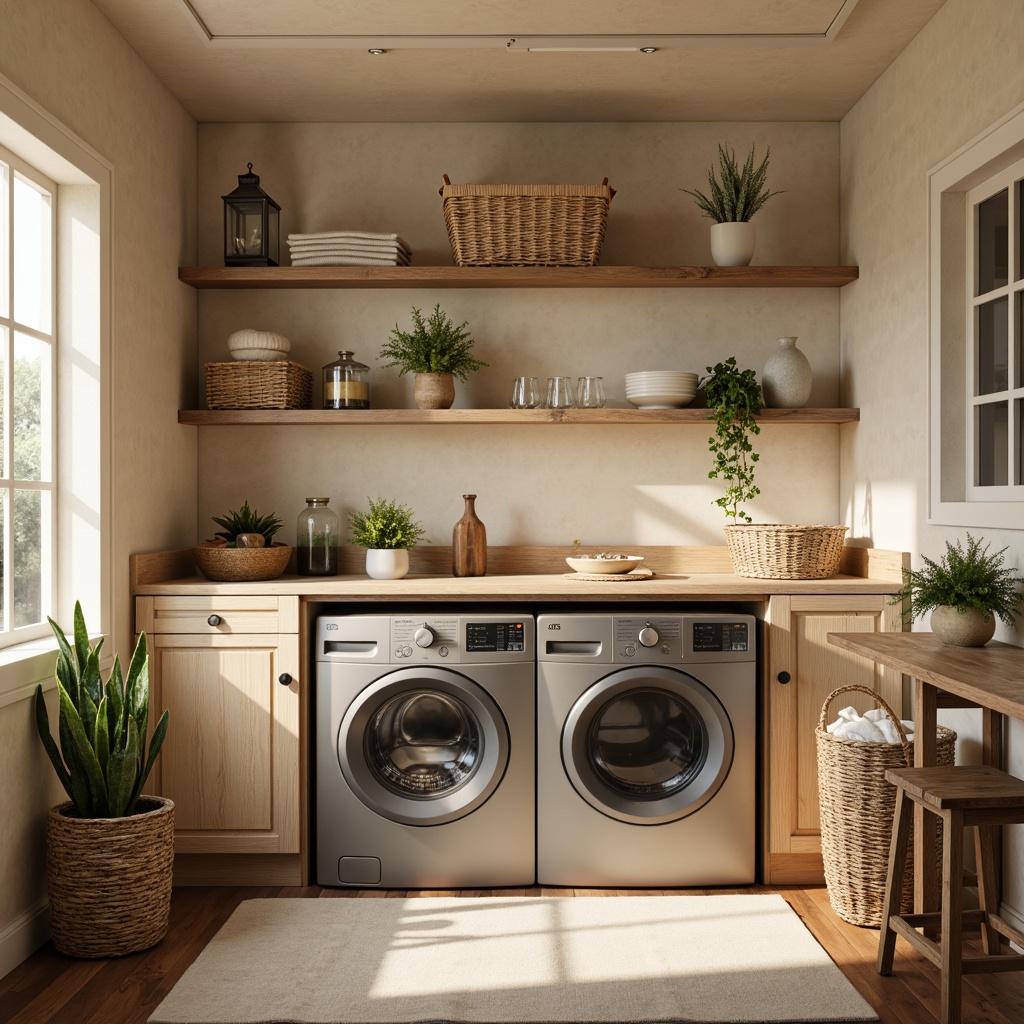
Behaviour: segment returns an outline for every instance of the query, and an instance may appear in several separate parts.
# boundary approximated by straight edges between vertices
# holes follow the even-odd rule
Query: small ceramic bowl
[[[635,556],[629,555],[621,558],[612,558],[596,556],[578,557],[566,557],[566,563],[576,572],[592,574],[622,574],[637,568],[644,560],[642,556]]]

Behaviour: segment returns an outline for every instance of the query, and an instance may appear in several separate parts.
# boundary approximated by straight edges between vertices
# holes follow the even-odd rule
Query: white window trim
[[[957,469],[950,466],[950,452],[943,460],[942,443],[944,426],[948,432],[950,419],[965,415],[966,387],[943,397],[943,206],[949,215],[949,203],[962,204],[963,217],[967,216],[967,192],[1024,157],[1024,104],[1021,104],[928,173],[928,250],[929,270],[928,293],[929,367],[929,447],[930,453],[928,523],[940,525],[1024,530],[1024,501],[967,501],[966,458]],[[959,284],[946,286],[964,288],[964,274],[955,277]],[[965,220],[959,233],[966,247],[966,224]],[[958,471],[964,477],[961,481],[951,480]],[[952,409],[952,402],[959,402],[959,410]],[[968,296],[965,292],[960,301],[967,302]]]
[[[58,569],[59,583],[56,617],[69,631],[75,598],[85,594],[78,571],[89,572],[92,584],[82,605],[88,622],[97,632],[108,633],[114,620],[112,604],[114,571],[112,542],[111,441],[112,392],[111,388],[112,222],[113,168],[107,160],[32,100],[10,80],[0,74],[0,143],[55,181],[59,187],[87,186],[96,189],[99,247],[93,258],[96,265],[98,308],[94,312],[99,369],[96,382],[99,398],[99,480],[93,483],[100,514],[87,526],[92,542],[84,570],[76,570],[75,551],[66,552]],[[54,666],[52,640],[43,639],[7,648],[0,657],[0,706],[30,695],[37,680],[51,679]],[[63,333],[59,322],[55,333]],[[73,452],[64,454],[73,461]],[[73,480],[71,498],[75,497]]]

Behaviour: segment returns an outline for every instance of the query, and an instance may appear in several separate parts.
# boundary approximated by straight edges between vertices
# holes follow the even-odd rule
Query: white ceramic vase
[[[409,554],[408,549],[366,549],[366,572],[371,578],[384,580],[404,578],[409,572]]]
[[[755,226],[749,221],[735,221],[712,224],[710,236],[712,255],[715,264],[719,266],[744,266],[749,265],[753,257],[755,245]]]
[[[812,368],[805,354],[796,347],[796,336],[779,338],[777,347],[767,360],[762,371],[762,391],[766,407],[783,408],[801,408],[805,406],[810,396],[813,380]]]

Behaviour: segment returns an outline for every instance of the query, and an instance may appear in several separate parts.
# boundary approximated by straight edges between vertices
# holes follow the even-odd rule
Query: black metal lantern
[[[248,163],[248,172],[238,176],[238,187],[227,195],[221,196],[225,204],[224,235],[225,266],[278,266],[280,241],[279,224],[280,206],[259,187],[260,176],[252,173],[252,164]]]

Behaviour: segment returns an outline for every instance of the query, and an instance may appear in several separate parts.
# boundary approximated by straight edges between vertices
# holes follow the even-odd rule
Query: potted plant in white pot
[[[968,534],[966,550],[958,539],[953,545],[947,541],[945,555],[937,562],[922,555],[923,566],[920,570],[903,569],[904,588],[892,597],[892,603],[906,602],[905,617],[912,622],[929,612],[932,631],[946,645],[971,647],[982,646],[993,637],[997,617],[1011,628],[1022,600],[1020,577],[1004,564],[1005,548],[990,554],[988,545]]]
[[[366,574],[375,579],[401,579],[409,572],[409,549],[416,546],[426,533],[422,524],[414,520],[414,513],[412,509],[394,500],[379,498],[369,499],[369,510],[365,512],[354,512],[349,516],[352,533],[349,544],[366,548]]]
[[[715,462],[708,476],[724,480],[727,489],[716,501],[731,521],[725,527],[726,541],[735,571],[740,576],[773,579],[829,578],[837,571],[847,526],[755,524],[741,506],[761,493],[754,479],[758,457],[750,438],[760,433],[756,418],[763,408],[761,390],[753,369],[740,369],[734,356],[724,361],[705,368],[708,375],[701,379],[708,407],[712,410],[715,432],[707,441]]]
[[[58,950],[74,957],[102,957],[122,955],[155,946],[167,932],[171,897],[174,853],[174,802],[142,793],[168,730],[168,713],[165,709],[147,742],[149,718],[148,658],[145,633],[140,635],[125,677],[116,655],[106,682],[101,678],[99,659],[103,638],[91,647],[80,604],[75,603],[73,644],[52,619],[48,620],[58,643],[56,678],[59,703],[59,744],[52,738],[42,686],[36,687],[35,712],[38,733],[69,800],[50,809],[48,816],[46,870],[53,939]]]
[[[412,308],[413,328],[411,332],[402,331],[396,324],[380,353],[384,367],[398,367],[400,377],[411,371],[415,375],[414,399],[420,409],[449,409],[454,401],[455,393],[454,378],[466,382],[469,374],[489,365],[470,355],[474,340],[467,330],[467,320],[456,326],[436,304],[433,312],[425,320],[418,308]]]
[[[770,153],[770,147],[761,162],[755,167],[755,150],[753,145],[742,167],[738,165],[733,151],[719,144],[718,177],[714,165],[708,171],[709,194],[689,189],[680,189],[694,197],[703,214],[715,222],[711,230],[712,256],[717,266],[747,266],[753,258],[755,243],[755,227],[749,222],[769,198],[780,193],[767,190],[766,179]]]

